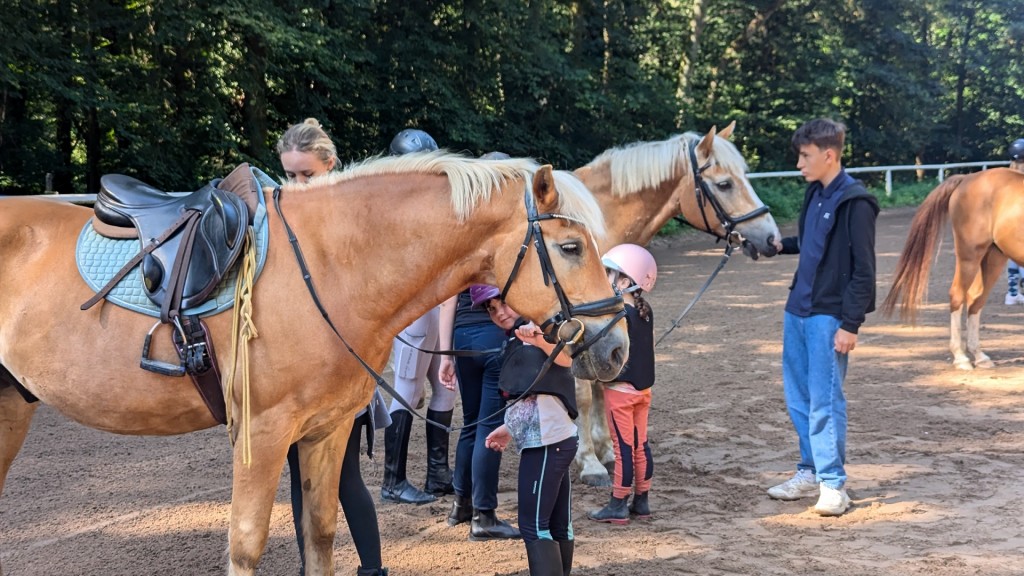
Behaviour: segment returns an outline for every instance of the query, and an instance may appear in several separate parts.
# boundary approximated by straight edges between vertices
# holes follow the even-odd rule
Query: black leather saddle
[[[125,266],[106,287],[84,305],[83,310],[96,303],[134,267],[140,264],[146,295],[161,308],[161,320],[168,323],[180,311],[199,305],[208,297],[241,254],[249,221],[249,212],[244,200],[234,193],[216,188],[216,181],[194,192],[184,194],[164,192],[130,176],[112,174],[101,177],[101,188],[94,206],[95,216],[101,223],[137,234],[143,250]]]

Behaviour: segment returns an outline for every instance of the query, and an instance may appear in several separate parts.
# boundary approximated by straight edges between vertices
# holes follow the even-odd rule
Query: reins
[[[554,335],[545,334],[545,339],[556,344],[531,386],[527,387],[527,392],[535,386],[547,372],[556,357],[568,343],[576,345],[583,339],[582,347],[572,354],[573,358],[591,346],[626,315],[621,294],[594,302],[573,306],[565,294],[555,275],[539,224],[541,220],[566,217],[554,214],[538,214],[533,198],[530,180],[526,179],[525,199],[528,219],[528,231],[514,266],[502,292],[503,299],[516,275],[532,238],[537,249],[546,285],[552,285],[556,291],[562,311],[543,323],[542,329],[554,327]],[[414,416],[449,433],[475,425],[505,411],[510,406],[521,400],[525,394],[494,413],[457,427],[448,426],[429,419],[422,415],[353,349],[330,318],[317,293],[297,237],[285,217],[280,205],[282,187],[276,186],[273,195],[275,209],[282,222],[295,255],[300,272],[313,301],[325,321],[347,350],[376,382]],[[584,341],[584,324],[573,315],[592,316],[616,314],[593,338]],[[432,352],[457,356],[474,355],[488,352],[453,350]],[[570,334],[563,336],[562,329],[574,322],[579,327]]]
[[[463,349],[441,350],[430,350],[418,347],[401,337],[401,335],[396,335],[395,339],[407,346],[421,352],[430,354],[457,357],[467,357],[482,356],[501,352],[502,348],[494,348],[482,350],[467,350]]]
[[[718,198],[712,194],[710,189],[702,177],[702,173],[712,165],[710,159],[703,165],[698,165],[696,153],[697,142],[695,142],[688,147],[688,155],[693,173],[696,202],[703,221],[704,227],[700,228],[694,225],[681,216],[673,217],[676,221],[715,236],[718,241],[726,240],[725,253],[717,266],[691,301],[674,321],[671,327],[655,342],[655,346],[659,345],[681,322],[708,289],[715,278],[729,260],[736,245],[733,241],[736,225],[764,215],[770,211],[769,206],[763,205],[742,216],[732,218],[725,210]],[[709,204],[725,231],[725,235],[719,235],[711,226],[707,217],[706,208]]]

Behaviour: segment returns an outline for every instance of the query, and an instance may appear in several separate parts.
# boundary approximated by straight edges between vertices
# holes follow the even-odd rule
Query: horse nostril
[[[614,364],[615,365],[620,367],[625,365],[626,359],[626,354],[623,346],[618,346],[612,351],[611,355],[611,359]]]

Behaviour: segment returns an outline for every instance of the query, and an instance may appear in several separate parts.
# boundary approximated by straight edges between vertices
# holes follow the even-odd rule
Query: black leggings
[[[380,536],[375,507],[371,496],[361,476],[359,462],[361,431],[366,426],[369,415],[365,413],[356,418],[350,435],[340,471],[339,498],[362,568],[380,568],[382,564]],[[301,479],[298,458],[297,447],[294,443],[289,449],[287,459],[289,465],[291,485],[291,500],[293,516],[303,575],[305,571],[304,540],[301,523],[302,513],[302,502]]]
[[[523,450],[520,456],[518,483],[518,524],[524,542],[528,544],[539,539],[562,541],[573,540],[571,522],[571,482],[569,468],[578,449],[578,435],[553,444]]]

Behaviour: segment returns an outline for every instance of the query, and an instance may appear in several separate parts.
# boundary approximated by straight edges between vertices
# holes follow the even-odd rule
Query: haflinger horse
[[[939,237],[948,219],[952,226],[956,264],[954,276],[949,292],[950,326],[950,348],[956,368],[969,370],[974,367],[989,368],[995,365],[982,350],[980,343],[980,314],[993,287],[1001,276],[1008,258],[1018,262],[1024,261],[1024,174],[1015,170],[997,168],[967,175],[958,175],[948,178],[931,192],[915,213],[906,243],[898,261],[892,286],[882,306],[882,312],[889,317],[899,306],[901,319],[915,324],[918,308],[927,295],[928,279]],[[962,334],[963,312],[966,308],[967,316],[966,350]]]
[[[749,257],[756,259],[761,255],[772,257],[781,247],[781,235],[774,220],[746,177],[747,165],[741,154],[729,140],[735,126],[735,121],[718,133],[714,127],[704,136],[692,132],[655,142],[642,142],[606,151],[575,172],[596,197],[605,216],[608,229],[606,244],[609,248],[624,242],[646,245],[671,218],[682,215],[688,223],[714,236],[738,243]],[[576,459],[581,479],[589,485],[602,486],[611,484],[603,462],[611,463],[614,458],[603,402],[603,385],[599,382],[578,379],[576,388],[580,417],[580,447]]]
[[[426,311],[473,283],[506,284],[509,304],[538,324],[556,316],[585,331],[582,344],[567,347],[576,355],[572,372],[583,378],[611,378],[621,370],[629,350],[621,300],[607,282],[596,241],[604,229],[600,208],[575,177],[525,159],[487,162],[436,152],[370,160],[304,184],[287,184],[280,188],[280,208],[297,238],[323,307],[350,345],[372,368],[383,369],[393,336]],[[37,404],[27,404],[11,380],[79,423],[102,430],[131,435],[172,435],[213,427],[216,422],[188,380],[139,370],[139,344],[153,320],[105,302],[83,313],[78,307],[93,295],[76,271],[74,241],[92,214],[90,209],[36,198],[0,199],[0,373],[9,383],[0,389],[0,487],[25,438]],[[241,442],[234,442],[228,575],[253,575],[267,540],[272,506],[289,444],[298,443],[303,486],[307,574],[333,575],[332,546],[336,529],[338,473],[355,414],[370,401],[374,382],[340,343],[313,302],[280,218],[272,217],[267,262],[254,288],[252,321],[259,334],[249,345],[251,463],[246,464]],[[230,350],[232,318],[224,313],[206,318],[216,350]],[[153,357],[174,357],[169,341],[153,351]],[[226,400],[237,415],[244,407],[237,392]],[[524,243],[524,235],[531,227],[537,234]]]

